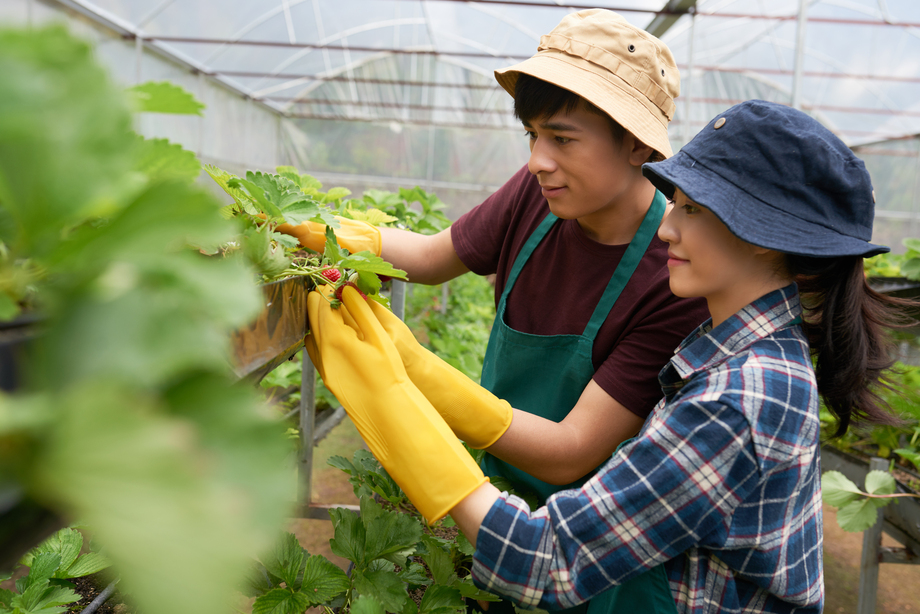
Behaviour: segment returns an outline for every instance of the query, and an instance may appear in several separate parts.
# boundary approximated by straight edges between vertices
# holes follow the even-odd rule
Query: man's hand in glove
[[[372,225],[362,221],[353,220],[335,216],[341,227],[334,230],[338,244],[352,253],[363,251],[370,251],[379,257],[381,253],[381,235],[379,229]],[[298,239],[302,246],[320,253],[324,252],[326,225],[314,222],[306,221],[296,225],[284,223],[277,226],[276,231],[293,236]]]

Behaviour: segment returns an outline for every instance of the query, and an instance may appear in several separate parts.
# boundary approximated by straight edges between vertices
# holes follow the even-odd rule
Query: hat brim
[[[761,200],[712,171],[684,152],[680,151],[666,161],[643,164],[643,174],[669,198],[673,198],[674,188],[679,188],[690,200],[712,211],[733,234],[751,244],[789,254],[818,257],[853,256],[868,257],[891,251],[888,247],[873,244],[857,238],[841,234],[831,228],[813,223],[780,210]]]
[[[513,98],[518,74],[524,73],[575,93],[601,109],[643,143],[651,147],[667,159],[673,155],[667,131],[668,120],[660,110],[648,108],[653,103],[644,104],[631,93],[632,87],[612,73],[606,78],[573,61],[572,57],[560,52],[551,50],[542,52],[515,65],[495,71],[495,79]]]

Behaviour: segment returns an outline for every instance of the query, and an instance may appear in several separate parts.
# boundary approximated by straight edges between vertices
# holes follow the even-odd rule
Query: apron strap
[[[505,284],[505,287],[499,301],[500,305],[504,303],[508,295],[523,267],[529,259],[532,253],[559,218],[552,213],[548,213],[536,230],[532,233],[523,246],[521,251],[516,258]]]
[[[654,199],[640,226],[623,255],[604,293],[587,325],[583,335],[593,340],[601,326],[607,318],[616,301],[637,267],[656,233],[666,208],[666,199],[660,191],[656,190]]]

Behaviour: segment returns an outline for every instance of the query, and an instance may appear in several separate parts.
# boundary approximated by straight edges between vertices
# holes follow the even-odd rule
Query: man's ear
[[[641,167],[644,163],[648,162],[649,158],[655,153],[654,149],[642,142],[629,132],[624,135],[623,146],[628,147],[630,152],[629,159],[630,164],[637,167]]]

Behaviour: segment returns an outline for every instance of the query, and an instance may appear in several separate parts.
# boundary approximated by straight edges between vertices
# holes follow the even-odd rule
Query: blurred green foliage
[[[250,557],[269,546],[289,511],[291,450],[280,425],[270,420],[254,389],[235,382],[228,362],[230,331],[251,321],[262,305],[250,266],[236,256],[206,256],[210,247],[233,240],[241,228],[218,214],[222,204],[193,184],[195,165],[183,148],[138,137],[128,97],[95,61],[91,46],[56,26],[28,31],[0,30],[0,280],[19,278],[17,295],[0,286],[7,319],[23,308],[41,318],[39,333],[21,364],[23,383],[15,392],[0,394],[0,489],[7,496],[28,498],[92,528],[138,606],[148,614],[225,614],[236,588],[241,586]]]

